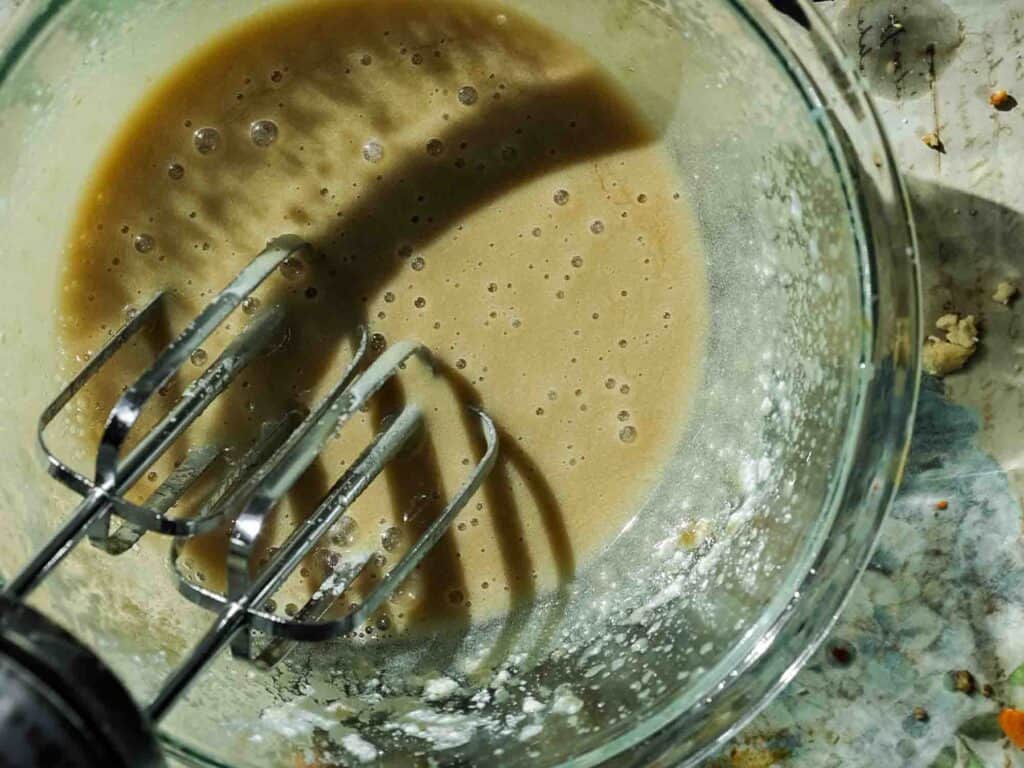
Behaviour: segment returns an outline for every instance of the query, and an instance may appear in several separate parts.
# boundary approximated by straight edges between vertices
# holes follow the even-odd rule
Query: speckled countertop
[[[1008,277],[1020,280],[1024,267],[1024,106],[1000,112],[989,104],[990,93],[1002,88],[1024,102],[1024,0],[835,0],[817,4],[866,78],[910,188],[921,247],[927,327],[944,312],[975,313],[982,326],[981,348],[967,369],[940,381],[929,377],[924,384],[907,476],[871,564],[825,646],[778,699],[713,762],[718,768],[903,766],[985,768],[1024,766],[1024,754],[1003,738],[994,718],[1002,705],[1024,706],[1024,443],[1024,339],[1024,300],[1005,308],[990,299],[997,283]],[[953,672],[969,671],[977,691],[970,695],[955,689]],[[930,132],[939,135],[945,152],[928,148],[921,139]]]

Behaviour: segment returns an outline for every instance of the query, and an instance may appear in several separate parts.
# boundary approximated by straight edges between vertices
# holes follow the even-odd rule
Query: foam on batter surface
[[[386,554],[364,579],[380,578],[461,482],[482,447],[465,404],[484,406],[501,428],[501,453],[497,468],[446,537],[374,622],[377,633],[428,620],[467,621],[494,616],[565,582],[630,522],[679,443],[703,355],[706,291],[697,232],[668,152],[623,95],[589,55],[525,18],[483,2],[329,1],[298,4],[266,13],[211,43],[158,83],[124,126],[84,192],[62,276],[61,341],[72,371],[159,288],[170,292],[166,322],[117,358],[78,404],[86,438],[95,441],[116,392],[273,236],[293,231],[314,245],[309,256],[283,266],[204,348],[193,367],[196,374],[247,321],[275,303],[287,307],[288,341],[245,371],[188,434],[188,443],[214,442],[241,451],[264,421],[297,404],[311,406],[351,358],[357,324],[369,326],[375,352],[399,338],[423,341],[438,357],[436,376],[413,364],[335,439],[272,519],[266,546],[280,542],[297,519],[310,511],[387,416],[406,400],[423,405],[429,428],[417,449],[390,466],[301,573],[304,589],[316,587],[331,553],[383,543]],[[217,532],[187,545],[185,560],[209,585],[222,585],[225,535]],[[141,481],[138,497],[154,489],[183,455],[182,444]],[[294,584],[276,609],[290,612],[304,597]],[[165,406],[185,383],[177,381],[163,396]],[[145,545],[167,545],[151,535]]]

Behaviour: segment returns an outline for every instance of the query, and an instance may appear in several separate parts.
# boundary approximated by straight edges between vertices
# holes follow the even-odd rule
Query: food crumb
[[[992,92],[989,98],[990,104],[996,109],[1002,111],[1007,111],[1016,106],[1017,102],[1005,89],[999,89]]]
[[[940,153],[945,153],[945,148],[943,143],[937,132],[928,132],[922,136],[923,143],[928,147]]]
[[[701,518],[684,527],[679,534],[678,539],[678,543],[680,547],[686,550],[696,550],[707,539],[711,532],[711,523],[707,519]]]
[[[849,666],[852,663],[854,655],[850,647],[841,643],[837,643],[830,648],[830,653],[834,661],[839,665],[843,667]]]
[[[915,707],[912,714],[915,721],[922,722],[927,722],[930,718],[929,714],[925,708],[919,706]]]
[[[1024,710],[1007,708],[1002,710],[998,718],[999,725],[1009,740],[1018,748],[1024,750]]]
[[[970,315],[960,319],[956,314],[948,314],[939,318],[936,322],[936,327],[947,332],[947,341],[962,347],[972,347],[978,342],[978,333],[974,316]]]
[[[741,747],[733,747],[728,754],[722,758],[720,762],[714,764],[726,768],[769,768],[783,764],[790,755],[789,750],[781,747],[771,747],[759,739],[754,743],[749,743]]]
[[[998,284],[992,298],[993,300],[1004,305],[1009,305],[1014,300],[1018,293],[1018,289],[1016,285],[1009,281],[1003,281]]]
[[[995,696],[995,691],[994,687],[990,684],[987,683],[982,686],[981,691],[982,696],[990,699]]]
[[[968,670],[957,670],[952,673],[954,690],[969,695],[973,695],[977,689],[977,684],[973,675]]]
[[[946,333],[946,339],[929,335],[923,351],[923,363],[925,371],[930,374],[941,377],[962,368],[976,351],[978,339],[978,331],[973,314],[962,318],[956,314],[945,314],[936,321],[936,327]]]
[[[948,509],[948,501],[944,500],[940,500],[935,505],[936,509],[940,510],[944,510]]]

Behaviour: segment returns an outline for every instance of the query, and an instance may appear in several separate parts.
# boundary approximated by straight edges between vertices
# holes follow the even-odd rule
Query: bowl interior
[[[683,440],[665,473],[626,529],[570,582],[513,616],[452,634],[358,646],[345,642],[306,648],[269,676],[221,656],[163,725],[168,744],[192,762],[229,765],[342,765],[371,748],[385,765],[408,765],[429,755],[450,766],[498,758],[502,765],[588,764],[611,757],[667,721],[699,710],[723,732],[744,713],[717,708],[715,692],[770,633],[826,538],[849,467],[849,445],[860,414],[864,361],[871,342],[868,273],[841,157],[811,99],[750,20],[725,0],[686,0],[669,5],[642,0],[518,0],[508,3],[585,47],[633,95],[671,153],[698,221],[704,246],[710,313],[702,385]],[[231,0],[217,3],[165,1],[81,0],[60,4],[45,23],[9,51],[0,83],[0,121],[8,146],[0,160],[0,215],[10,267],[0,290],[0,334],[6,355],[0,421],[7,435],[0,464],[0,513],[9,534],[0,541],[0,573],[10,574],[44,540],[75,501],[44,477],[33,449],[35,418],[60,385],[53,347],[58,267],[79,192],[105,144],[151,82],[206,38],[273,3]],[[114,559],[82,547],[37,597],[60,621],[96,648],[144,701],[211,619],[176,596],[164,557],[149,548]],[[437,683],[454,692],[437,701]]]

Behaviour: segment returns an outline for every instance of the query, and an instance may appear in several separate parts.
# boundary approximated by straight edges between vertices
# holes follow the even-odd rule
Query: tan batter
[[[279,542],[292,523],[310,510],[369,438],[380,419],[406,398],[422,403],[429,416],[429,438],[370,488],[353,511],[355,525],[332,536],[334,551],[386,542],[392,562],[464,478],[481,447],[465,403],[481,403],[501,426],[501,459],[494,473],[452,530],[379,619],[376,630],[437,618],[463,621],[490,616],[563,583],[631,520],[678,443],[702,356],[706,290],[695,229],[665,150],[589,56],[531,22],[483,2],[313,1],[267,13],[211,44],[160,83],[124,127],[87,189],[68,247],[60,328],[69,366],[73,369],[159,287],[172,290],[168,320],[144,343],[116,357],[101,383],[85,392],[80,405],[93,440],[119,387],[274,235],[294,231],[315,245],[311,257],[282,269],[232,321],[234,332],[263,308],[286,303],[290,332],[286,346],[250,367],[189,434],[188,441],[244,446],[260,423],[294,403],[311,404],[350,359],[354,326],[368,322],[377,348],[400,338],[421,340],[437,354],[441,374],[433,380],[414,365],[333,443],[293,492],[266,544]],[[188,562],[210,584],[222,581],[223,533],[189,545]],[[180,445],[140,485],[139,496],[155,488],[185,450]],[[323,574],[323,553],[302,570],[309,587]],[[232,332],[217,337],[204,349],[211,361]]]

